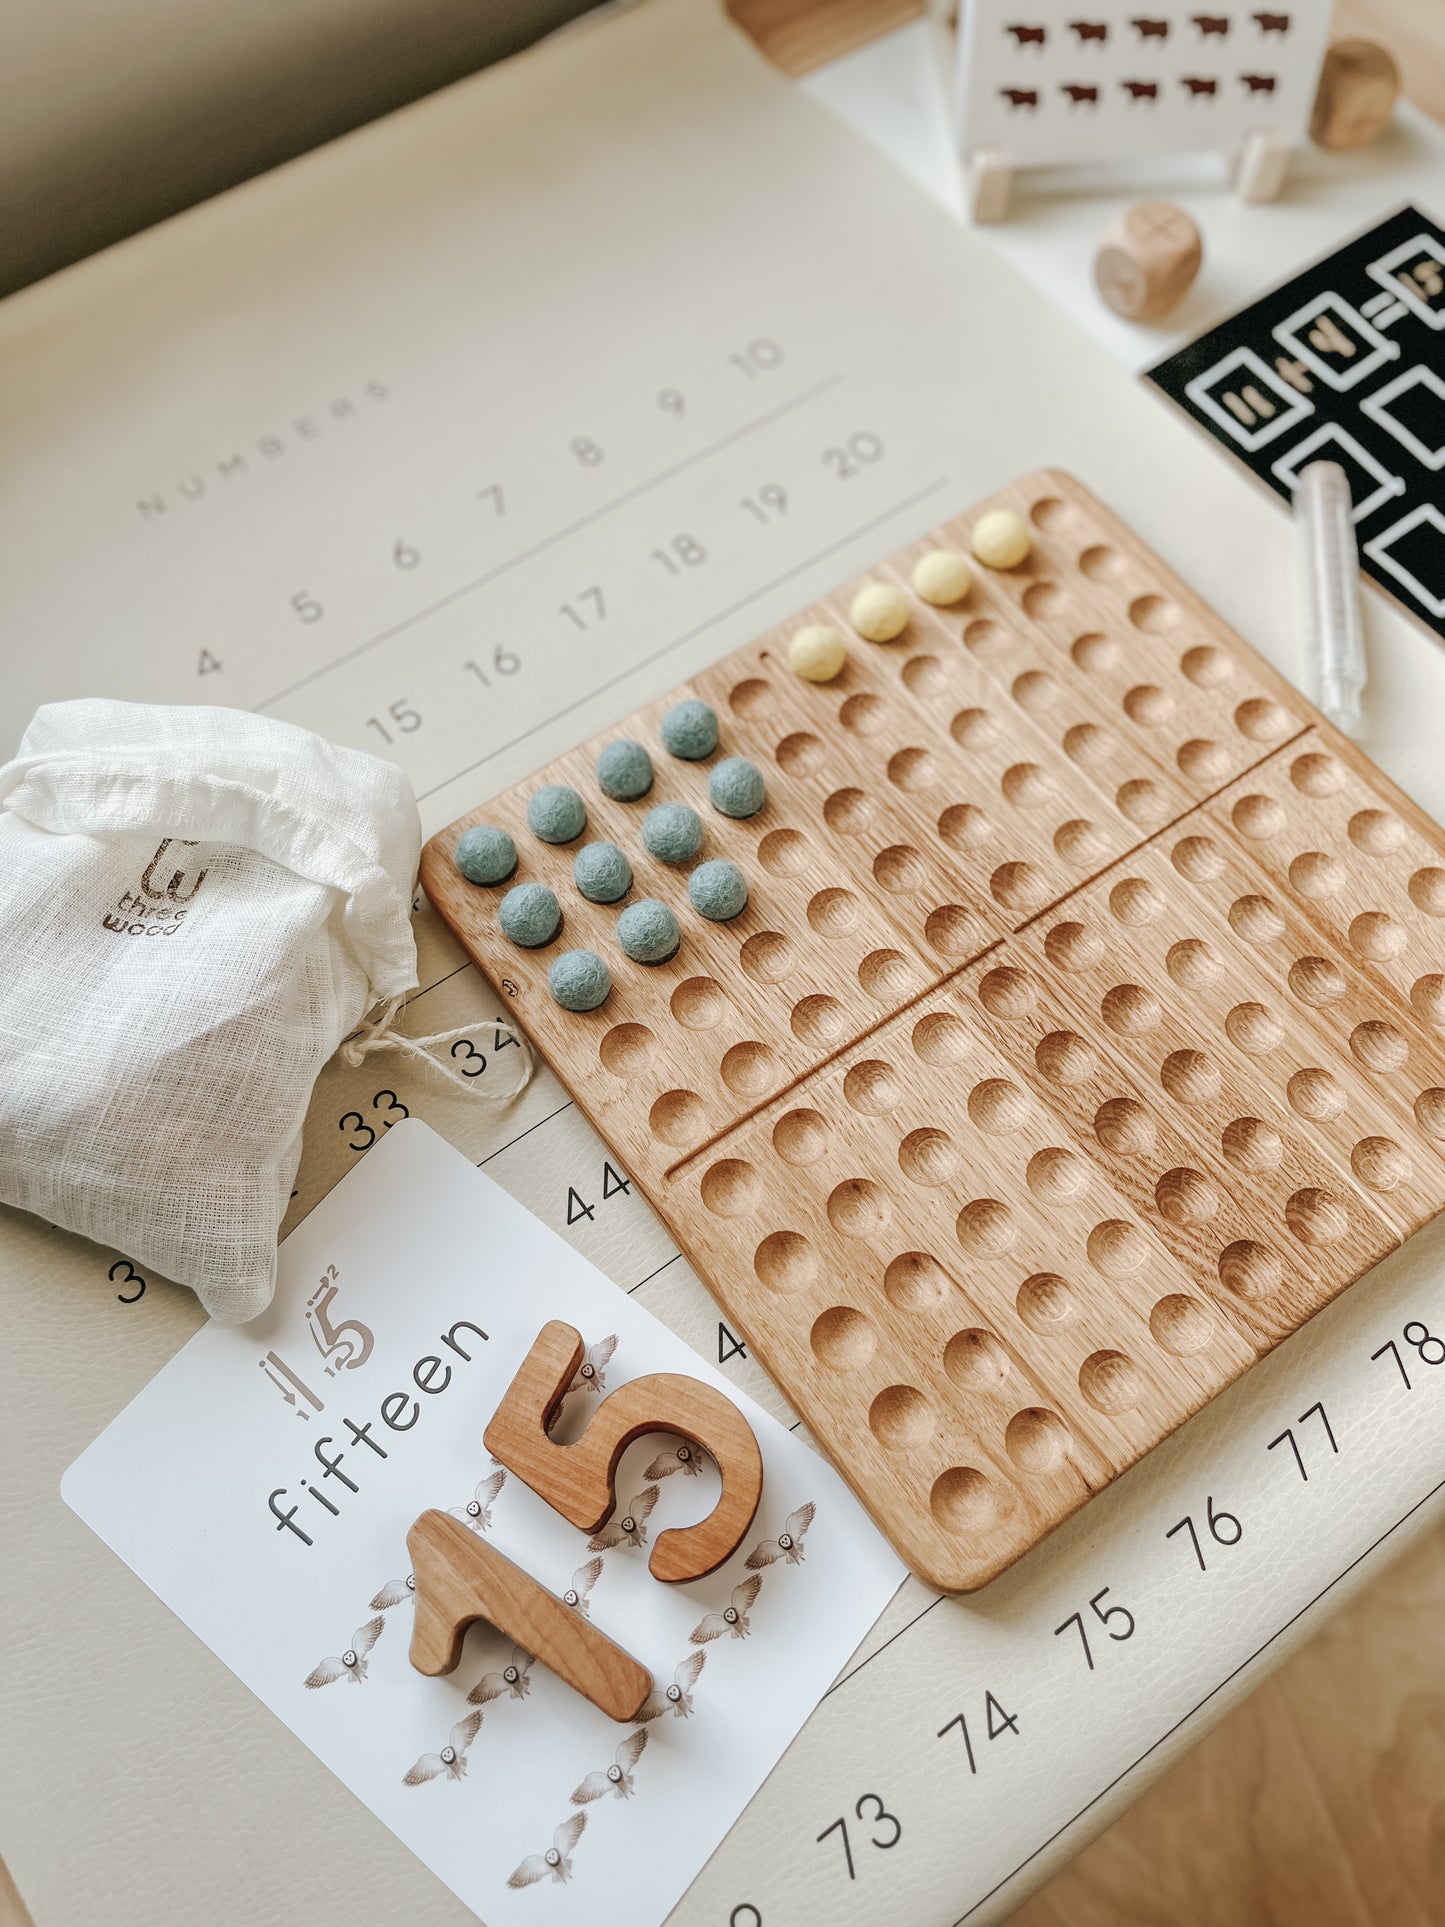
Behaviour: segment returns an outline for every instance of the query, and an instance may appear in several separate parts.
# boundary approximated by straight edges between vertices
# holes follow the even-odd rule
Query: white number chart
[[[954,344],[941,320],[909,336],[910,379],[899,383],[896,322],[887,305],[840,299],[847,249],[799,262],[788,224],[745,221],[743,208],[773,191],[759,155],[721,229],[660,213],[669,285],[687,310],[630,297],[654,272],[653,184],[616,167],[595,211],[581,170],[564,244],[539,248],[517,204],[487,187],[497,141],[521,174],[549,159],[552,135],[523,116],[479,144],[457,93],[430,102],[424,152],[403,157],[419,193],[445,151],[454,226],[439,257],[435,233],[400,210],[383,234],[371,209],[395,195],[388,155],[356,145],[349,166],[315,174],[303,228],[292,200],[272,194],[282,232],[253,233],[244,196],[224,211],[284,285],[260,317],[237,302],[228,259],[183,255],[184,221],[113,256],[104,372],[43,341],[51,291],[34,292],[28,383],[7,398],[19,419],[9,447],[32,482],[8,535],[17,562],[10,611],[18,633],[65,636],[64,651],[25,654],[2,698],[14,735],[38,701],[85,692],[252,707],[398,761],[414,779],[428,830],[687,672],[831,580],[942,517],[957,492],[946,458],[955,437],[927,387],[947,380]],[[192,284],[184,346],[159,346],[156,289],[177,279],[145,261],[179,251]],[[89,422],[119,388],[145,397],[133,435],[97,442]],[[56,496],[64,494],[66,527],[88,530],[86,569],[58,569]],[[387,129],[395,146],[416,150],[420,118],[402,114]],[[747,275],[718,271],[723,247],[748,254]],[[286,355],[256,353],[257,330],[282,334]],[[512,285],[527,290],[522,332],[505,298]],[[636,195],[638,219],[618,220],[612,198]],[[55,395],[75,383],[57,431]]]
[[[501,1926],[602,1918],[651,1927],[669,1912],[900,1583],[905,1571],[837,1476],[756,1406],[740,1401],[763,1452],[764,1500],[742,1547],[707,1580],[665,1587],[646,1572],[647,1547],[664,1528],[703,1517],[719,1495],[715,1466],[673,1436],[639,1439],[617,1466],[618,1512],[589,1540],[486,1453],[482,1431],[543,1323],[553,1316],[575,1325],[589,1345],[561,1420],[575,1438],[609,1390],[649,1371],[685,1372],[727,1389],[712,1369],[427,1128],[413,1121],[389,1134],[283,1247],[274,1306],[246,1329],[205,1326],[65,1474],[65,1500],[478,1915]],[[426,1679],[408,1663],[414,1597],[405,1533],[427,1507],[447,1509],[650,1667],[656,1688],[633,1723],[615,1723],[489,1627],[470,1634],[455,1674]],[[205,1433],[206,1451],[176,1455],[177,1438]]]
[[[1,701],[12,741],[38,701],[82,693],[254,705],[403,762],[434,828],[1004,480],[1045,461],[1073,467],[1254,641],[1285,632],[1293,576],[1288,530],[1214,454],[880,161],[769,73],[709,4],[652,0],[281,171],[0,307],[7,464],[23,481],[2,528],[13,659]],[[1441,1503],[1435,1466],[1445,1387],[1441,1240],[1423,1237],[1333,1307],[981,1596],[941,1602],[910,1580],[676,1909],[685,1927],[999,1918]],[[57,1476],[195,1329],[194,1303],[118,1254],[9,1218],[0,1231],[16,1358],[64,1358],[81,1395],[49,1399],[3,1457],[20,1566],[74,1579],[0,1625],[0,1677],[23,1683],[38,1656],[45,1694],[10,1689],[0,1721],[9,1864],[36,1917],[78,1918],[106,1890],[117,1921],[190,1923],[239,1890],[256,1917],[349,1923],[423,1907],[440,1923],[463,1913],[281,1729],[225,1695],[233,1684],[63,1509]],[[617,1165],[545,1072],[512,1110],[491,1114],[392,1056],[326,1068],[309,1114],[291,1226],[410,1115],[426,1120],[785,1426],[797,1423]],[[417,1033],[474,1023],[450,1061],[481,1089],[508,1068],[493,999],[423,907]],[[129,1779],[125,1857],[73,1817],[107,1808],[139,1708],[168,1767]],[[134,1698],[93,1692],[74,1661],[102,1617],[138,1629],[124,1659]],[[324,1400],[292,1349],[269,1346],[252,1363],[257,1389],[299,1438],[284,1365]],[[326,1628],[305,1664],[343,1658],[366,1610]],[[307,1698],[365,1703],[394,1635],[386,1630],[365,1688],[340,1678]],[[178,1855],[176,1808],[193,1785],[205,1793]],[[346,1296],[317,1306],[344,1349]],[[324,1856],[289,1821],[324,1814]],[[218,1757],[205,1722],[224,1704],[229,1744]],[[417,1734],[415,1757],[442,1750],[449,1729]],[[221,1800],[255,1831],[214,1824]],[[56,1727],[89,1735],[60,1758]]]

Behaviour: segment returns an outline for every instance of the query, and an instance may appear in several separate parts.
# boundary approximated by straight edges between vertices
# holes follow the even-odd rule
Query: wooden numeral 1
[[[459,1663],[465,1631],[477,1619],[486,1620],[618,1722],[632,1720],[653,1688],[652,1675],[621,1648],[458,1520],[434,1508],[422,1514],[407,1534],[415,1584],[415,1620],[409,1655],[414,1668],[430,1677],[450,1673]]]
[[[554,1509],[584,1532],[596,1533],[616,1508],[615,1471],[624,1450],[638,1437],[657,1432],[674,1433],[705,1449],[718,1464],[723,1488],[712,1512],[691,1527],[666,1529],[658,1537],[648,1564],[653,1577],[668,1583],[697,1579],[718,1568],[736,1549],[752,1524],[761,1496],[762,1462],[754,1435],[738,1408],[724,1394],[690,1377],[672,1373],[647,1374],[622,1385],[603,1399],[579,1440],[560,1446],[546,1436],[585,1352],[577,1329],[555,1319],[545,1326],[509,1386],[484,1433],[486,1448]]]

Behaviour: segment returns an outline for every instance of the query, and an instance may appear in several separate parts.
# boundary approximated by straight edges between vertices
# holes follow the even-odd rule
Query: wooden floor
[[[1013,1915],[1010,1927],[1439,1927],[1445,1920],[1445,1527],[1439,1527],[1383,1575],[1154,1785],[1120,1820]]]

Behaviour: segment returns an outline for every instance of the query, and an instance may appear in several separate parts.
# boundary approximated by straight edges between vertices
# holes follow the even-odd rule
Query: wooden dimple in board
[[[1006,506],[1029,520],[1035,548],[1016,571],[977,570],[969,596],[945,610],[911,597],[909,627],[890,645],[863,642],[847,622],[854,582],[432,838],[422,860],[427,892],[656,1208],[700,1274],[905,1559],[939,1589],[971,1590],[1007,1565],[1445,1204],[1445,838],[1070,476],[1048,471],[1026,477],[869,572],[906,589],[917,556],[938,545],[966,549],[976,516]],[[654,968],[627,961],[612,934],[621,907],[588,904],[571,883],[575,848],[544,845],[525,828],[526,798],[544,782],[569,783],[588,804],[587,840],[614,839],[634,865],[633,892],[670,903],[685,933],[678,956]],[[531,953],[508,943],[495,921],[502,890],[468,885],[452,862],[457,835],[475,821],[501,822],[517,840],[517,881],[549,883],[565,911],[559,938]],[[750,903],[733,923],[709,924],[689,908],[685,873],[649,858],[637,832],[647,809],[671,799],[697,807],[707,829],[702,857],[728,855],[747,875]],[[597,1012],[568,1014],[550,998],[546,970],[559,951],[582,946],[608,959],[614,989]],[[734,823],[708,806],[707,771],[724,754],[751,757],[765,774],[769,801],[757,818]],[[661,750],[659,719],[685,695],[713,705],[723,734],[716,757],[690,765]],[[598,749],[624,735],[648,745],[657,781],[638,804],[609,802],[594,780]],[[848,664],[834,683],[805,684],[787,666],[789,637],[820,620],[848,637]]]

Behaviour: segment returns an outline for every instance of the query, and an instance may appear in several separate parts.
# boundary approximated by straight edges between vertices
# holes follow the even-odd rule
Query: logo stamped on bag
[[[166,861],[168,851],[197,848],[195,840],[163,838],[135,890],[124,892],[111,912],[102,917],[103,927],[128,936],[170,936],[180,932],[190,904],[199,891],[208,871],[204,867],[189,876],[183,858],[168,879],[165,872],[177,858]]]

